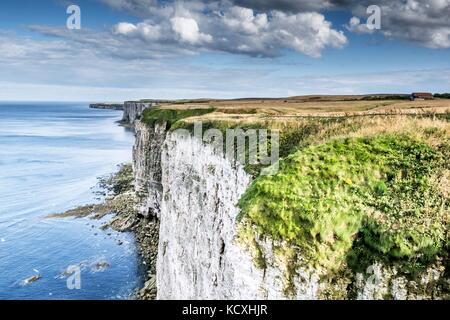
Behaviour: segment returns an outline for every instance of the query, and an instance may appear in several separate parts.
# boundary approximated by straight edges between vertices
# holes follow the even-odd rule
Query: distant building
[[[425,100],[434,99],[433,95],[434,94],[421,92],[411,93],[410,100],[412,101],[421,100]]]

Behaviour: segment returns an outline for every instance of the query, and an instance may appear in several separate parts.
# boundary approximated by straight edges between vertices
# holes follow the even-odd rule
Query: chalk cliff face
[[[158,299],[282,299],[287,297],[285,290],[286,285],[284,277],[286,266],[272,254],[271,242],[263,240],[260,244],[268,254],[265,258],[268,264],[264,270],[256,266],[250,253],[238,239],[238,226],[236,218],[240,210],[235,206],[251,181],[251,177],[245,172],[243,167],[215,153],[214,149],[193,137],[183,137],[176,134],[169,134],[163,147],[161,161],[163,190],[160,217],[160,237],[157,267]],[[318,291],[318,283],[315,277],[300,271],[298,277],[294,280],[298,285],[292,298],[301,299],[316,299]]]
[[[154,103],[132,102],[125,102],[123,108],[124,111],[122,121],[129,124],[133,125],[135,121],[139,119],[141,116],[144,110],[150,108],[154,106]]]
[[[250,245],[239,237],[239,223],[235,220],[239,212],[236,204],[251,182],[251,177],[245,172],[243,167],[215,152],[214,148],[190,135],[181,135],[166,130],[166,124],[147,125],[135,120],[136,144],[133,151],[133,163],[135,174],[135,188],[141,200],[140,211],[142,215],[159,219],[160,225],[157,267],[157,290],[159,299],[313,299],[347,297],[348,290],[352,290],[352,297],[360,299],[380,299],[388,297],[396,299],[432,297],[437,295],[435,283],[441,278],[444,269],[437,265],[429,269],[416,281],[397,276],[395,269],[376,264],[365,274],[357,274],[332,283],[320,277],[317,271],[308,271],[297,268],[293,273],[288,261],[276,253],[275,247],[288,247],[281,243],[276,243],[269,239],[257,239],[258,245],[264,254],[265,267],[257,266]]]
[[[148,126],[140,122],[135,121],[136,143],[134,150],[135,189],[142,199],[141,213],[146,216],[157,216],[160,221],[159,245],[157,267],[158,299],[285,299],[284,266],[273,256],[267,256],[268,265],[265,270],[256,267],[251,254],[237,238],[237,227],[236,218],[239,212],[236,206],[237,202],[252,180],[242,166],[216,154],[213,148],[190,136],[184,136],[165,132],[165,125]],[[305,274],[299,274],[302,283],[295,298],[315,299],[317,292],[317,279]],[[270,242],[261,242],[268,252],[272,252]]]
[[[237,214],[236,203],[251,180],[241,167],[233,167],[231,163],[224,159],[215,155],[212,149],[202,145],[201,141],[188,137],[179,137],[170,133],[162,151],[162,170],[163,200],[161,206],[161,217],[160,238],[157,267],[158,273],[159,299],[200,298],[214,299],[221,298],[231,298],[235,293],[236,271],[234,258],[239,260],[242,255],[235,247],[234,242],[235,229],[234,220]]]
[[[135,190],[140,200],[139,212],[146,217],[152,216],[159,217],[160,213],[161,196],[162,192],[161,175],[161,157],[162,149],[166,136],[166,124],[160,124],[150,127],[137,120],[133,123],[136,135],[136,141],[133,150],[133,168],[135,175]]]

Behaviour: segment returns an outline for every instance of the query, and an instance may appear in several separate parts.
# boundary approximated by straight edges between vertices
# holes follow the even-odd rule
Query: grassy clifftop
[[[200,116],[213,112],[215,108],[193,109],[171,109],[153,108],[144,110],[142,118],[143,122],[149,125],[160,124],[166,123],[167,127],[170,128],[174,124],[181,120],[191,117]]]
[[[347,280],[376,262],[394,268],[403,276],[413,278],[437,262],[445,267],[445,274],[450,274],[449,248],[450,168],[450,102],[440,101],[414,103],[408,102],[376,101],[369,105],[364,101],[333,101],[324,106],[322,102],[263,101],[243,100],[244,101],[203,102],[195,101],[190,104],[166,105],[144,112],[143,121],[148,124],[167,123],[169,128],[192,128],[195,121],[202,121],[204,130],[214,128],[221,130],[237,127],[247,129],[263,128],[280,130],[280,160],[278,173],[272,176],[258,176],[261,166],[246,166],[247,171],[256,178],[239,202],[241,213],[239,217],[240,238],[252,249],[256,265],[266,269],[265,253],[259,243],[261,239],[275,240],[274,251],[285,263],[287,290],[299,267],[323,271],[327,278]]]
[[[257,177],[240,200],[239,205],[241,209],[240,220],[242,239],[253,244],[256,265],[265,268],[264,254],[258,246],[256,240],[263,238],[274,240],[282,246],[279,251],[289,263],[286,278],[292,278],[297,267],[322,270],[328,275],[365,271],[368,266],[376,262],[395,267],[399,273],[408,277],[412,277],[439,260],[448,266],[450,203],[450,125],[447,118],[387,117],[356,118],[324,123],[306,122],[288,130],[285,136],[288,142],[282,143],[291,153],[280,160],[280,170],[276,175]]]
[[[362,245],[372,257],[364,256],[368,263],[389,259],[399,259],[416,263],[429,261],[447,245],[446,237],[449,202],[438,181],[443,177],[449,149],[442,150],[434,149],[422,141],[403,135],[381,135],[376,137],[337,139],[301,150],[281,161],[280,172],[274,176],[258,178],[241,199],[242,216],[247,218],[258,228],[259,232],[277,240],[287,241],[300,248],[310,263],[328,269],[338,269],[346,259],[354,267],[362,267],[360,252]]]
[[[144,121],[150,124],[161,121],[167,121],[168,123],[197,121],[210,122],[218,121],[219,122],[245,124],[250,122],[255,123],[275,122],[280,123],[294,121],[304,117],[320,117],[325,118],[369,115],[396,114],[442,114],[450,111],[450,100],[442,99],[423,101],[406,101],[391,95],[381,95],[379,96],[314,96],[279,98],[275,99],[261,98],[226,100],[213,100],[209,99],[166,101],[158,101],[158,106],[144,112]]]

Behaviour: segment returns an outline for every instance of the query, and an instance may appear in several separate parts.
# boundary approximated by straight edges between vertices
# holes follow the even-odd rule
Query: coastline
[[[100,227],[102,230],[111,229],[118,232],[129,232],[133,234],[136,242],[136,247],[143,270],[144,285],[140,288],[136,288],[135,292],[130,298],[138,300],[152,300],[156,299],[156,263],[158,247],[159,227],[159,222],[155,219],[141,217],[136,209],[137,198],[133,189],[133,185],[129,183],[132,177],[131,165],[121,164],[119,171],[113,173],[107,177],[99,177],[99,184],[101,189],[105,190],[105,198],[103,202],[96,204],[89,204],[76,207],[61,213],[51,214],[45,218],[87,218],[97,220],[101,219],[107,215],[114,214],[112,218]]]
[[[58,219],[71,218],[86,218],[94,220],[99,220],[109,215],[114,215],[99,227],[103,230],[110,229],[122,233],[130,233],[134,237],[136,244],[136,251],[139,257],[139,261],[143,282],[142,287],[135,288],[134,293],[128,298],[139,300],[152,300],[156,299],[156,262],[158,250],[159,222],[156,218],[154,220],[142,216],[137,209],[138,200],[137,195],[134,189],[134,172],[131,164],[122,164],[117,164],[118,170],[112,172],[105,176],[97,177],[98,183],[91,188],[97,187],[97,191],[92,191],[100,196],[101,202],[81,205],[70,209],[64,212],[47,215],[46,218],[54,218]],[[90,104],[89,109],[116,110],[124,110],[124,104],[115,104],[101,103],[99,104]],[[114,122],[113,124],[134,132],[134,124],[123,118]]]
[[[124,109],[124,105],[120,103],[95,103],[89,105],[89,108],[94,109],[104,109],[115,110],[119,110],[119,111]]]
[[[323,265],[305,271],[316,258],[312,253],[307,259],[297,255],[300,247],[308,244],[308,240],[299,242],[288,251],[279,251],[279,243],[274,250],[272,239],[282,239],[284,234],[278,235],[269,230],[258,236],[250,223],[269,223],[264,214],[259,220],[251,222],[249,213],[254,201],[266,201],[248,185],[252,178],[245,168],[237,167],[194,139],[179,137],[170,133],[170,122],[186,114],[192,116],[198,109],[183,113],[177,109],[159,109],[144,111],[152,106],[125,103],[124,117],[122,123],[135,130],[136,140],[133,155],[133,165],[103,181],[108,194],[103,207],[79,208],[88,211],[85,215],[94,218],[103,212],[114,213],[115,217],[103,226],[122,232],[132,232],[136,240],[142,263],[145,268],[145,285],[136,292],[134,299],[155,299],[157,292],[160,299],[202,298],[207,299],[239,298],[254,299],[383,299],[392,297],[396,299],[421,299],[420,291],[432,286],[430,296],[445,296],[446,290],[440,283],[425,280],[428,273],[436,273],[436,279],[445,278],[441,264],[446,259],[445,252],[433,263],[424,261],[412,275],[407,257],[402,264],[394,259],[388,259],[357,241],[348,249],[355,259],[343,262],[344,273],[335,272],[333,282],[320,276],[320,272],[330,267],[327,260],[320,260]],[[323,159],[321,147],[329,151],[330,143],[338,143],[335,153],[342,149],[371,150],[373,157],[380,157],[368,143],[390,146],[389,156],[399,153],[409,155],[409,148],[418,149],[427,147],[431,154],[436,146],[434,138],[446,132],[445,113],[442,120],[434,114],[424,117],[412,118],[403,113],[405,127],[398,127],[398,120],[390,115],[372,116],[381,118],[353,117],[349,114],[336,124],[309,122],[310,126],[316,125],[317,132],[294,128],[304,142],[308,143],[308,135],[313,137],[308,150]],[[345,182],[343,191],[354,197],[355,193],[345,189],[347,184],[353,187],[353,181],[366,181],[351,175]],[[380,270],[380,284],[371,288],[371,270]],[[301,141],[285,145],[286,154],[302,158],[305,154],[288,149]],[[306,282],[287,273],[285,263],[303,277],[309,278]],[[423,146],[410,137],[412,128],[425,140]],[[185,155],[187,149],[197,154],[195,166],[189,157],[176,157],[181,154]],[[431,169],[440,169],[440,162],[424,161],[424,166]],[[416,178],[417,173],[407,160],[401,163]],[[297,173],[288,162],[282,169],[292,176]],[[248,215],[240,225],[235,224],[239,211]],[[330,127],[336,131],[323,142],[319,134],[326,135]],[[293,185],[306,178],[293,176]],[[402,132],[406,137],[392,135],[391,131]],[[333,139],[344,133],[347,140]],[[363,167],[367,164],[359,158],[357,164]],[[241,197],[248,202],[235,205]],[[331,176],[326,182],[335,183],[336,179]],[[435,184],[441,176],[428,180]],[[357,225],[358,229],[365,230],[366,225]],[[334,258],[335,251],[331,250],[328,256]],[[341,210],[340,202],[335,202],[337,209]],[[283,190],[278,185],[270,190]],[[206,266],[198,261],[209,261]],[[211,161],[217,165],[211,170]],[[158,241],[162,246],[158,253]],[[306,186],[314,185],[307,180]],[[385,170],[396,170],[394,166]],[[390,218],[391,210],[385,215]],[[407,234],[400,230],[400,236]],[[350,237],[355,231],[349,230]],[[445,171],[441,174],[445,181]],[[223,173],[230,174],[225,179]],[[440,185],[432,185],[439,190]]]

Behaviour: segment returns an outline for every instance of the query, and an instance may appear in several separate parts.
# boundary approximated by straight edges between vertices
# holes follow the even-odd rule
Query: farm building
[[[411,93],[410,100],[412,101],[419,100],[423,100],[434,99],[433,95],[434,94],[421,92]]]

